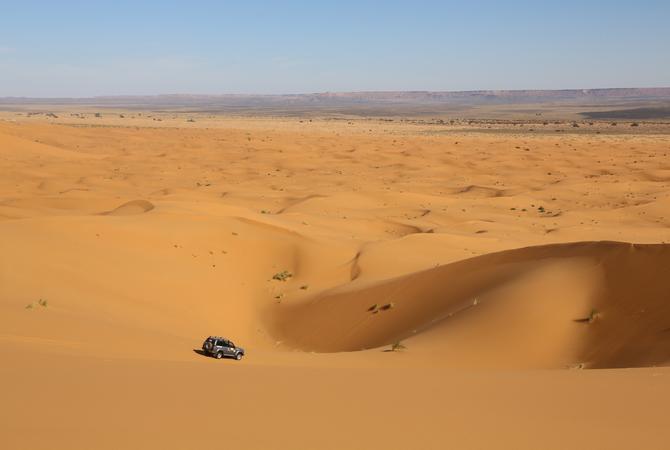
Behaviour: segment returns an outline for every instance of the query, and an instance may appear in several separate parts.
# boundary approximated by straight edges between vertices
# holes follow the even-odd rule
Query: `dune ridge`
[[[523,365],[535,363],[532,352],[524,358],[524,350],[552,337],[542,332],[559,322],[573,338],[563,341],[568,348],[577,347],[572,364],[582,363],[590,367],[628,367],[667,364],[670,359],[670,306],[667,296],[670,291],[670,277],[658,277],[657,273],[670,274],[670,245],[639,245],[615,242],[581,242],[524,248],[483,255],[355,289],[334,289],[283,311],[279,318],[270,318],[274,327],[286,342],[305,350],[334,352],[359,350],[383,346],[407,339],[408,346],[423,333],[439,333],[439,328],[448,328],[453,320],[459,322],[458,330],[472,335],[467,342],[473,348],[461,348],[458,352],[488,353],[482,346],[495,346],[495,352]],[[524,292],[524,302],[548,303],[543,315],[529,314],[528,322],[516,325],[529,328],[529,332],[505,341],[508,331],[503,324],[490,323],[478,313],[493,303],[514,302],[515,290],[508,294],[504,288],[516,282],[531,284],[540,268],[565,272],[557,284],[544,283]],[[417,343],[439,351],[441,346],[448,345],[449,335],[444,332],[433,346],[419,339]],[[584,286],[584,277],[591,287],[579,293],[564,284]],[[556,300],[546,298],[556,295],[558,289],[563,304],[554,308]],[[555,365],[565,367],[566,361],[559,356]],[[561,307],[567,309],[567,315],[557,314]],[[463,344],[463,338],[457,334],[454,341]],[[557,347],[550,342],[545,342],[548,348]],[[485,335],[485,339],[478,338],[477,333]]]

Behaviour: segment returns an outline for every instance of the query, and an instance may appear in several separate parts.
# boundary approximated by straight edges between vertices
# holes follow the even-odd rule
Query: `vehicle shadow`
[[[200,355],[205,357],[209,357],[203,350],[199,349],[193,349],[194,352]]]

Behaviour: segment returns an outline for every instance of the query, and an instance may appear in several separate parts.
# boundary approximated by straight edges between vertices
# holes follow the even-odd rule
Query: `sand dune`
[[[220,437],[202,433],[202,423],[228,422],[244,432],[230,441],[241,448],[349,448],[347,436],[356,435],[360,448],[631,448],[662,448],[669,435],[662,419],[667,400],[670,356],[670,191],[667,135],[552,134],[443,132],[414,123],[362,120],[245,119],[201,115],[193,123],[176,114],[83,119],[62,114],[54,120],[1,113],[0,136],[0,394],[9,408],[0,408],[0,434],[9,449],[91,448],[91,438],[106,436],[99,448],[127,448],[126,436],[139,447],[179,448],[215,445]],[[208,334],[223,334],[247,349],[243,362],[208,360],[194,351]],[[208,381],[222,388],[204,396]],[[497,430],[499,440],[482,434],[481,429]],[[405,350],[389,352],[393,343],[401,343]],[[351,430],[345,437],[337,422]]]
[[[564,367],[571,364],[583,364],[589,367],[629,367],[667,364],[670,359],[670,305],[667,298],[670,282],[664,275],[670,272],[670,248],[666,245],[638,245],[608,242],[584,242],[533,247],[484,255],[355,289],[347,287],[326,292],[288,309],[274,320],[274,325],[287,341],[305,350],[326,351],[352,351],[384,346],[403,340],[416,351],[431,351],[434,356],[469,364],[487,365]],[[476,354],[476,362],[468,357]]]

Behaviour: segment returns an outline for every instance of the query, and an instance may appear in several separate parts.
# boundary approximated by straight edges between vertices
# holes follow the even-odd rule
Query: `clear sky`
[[[670,86],[670,0],[604,1],[597,0],[513,1],[334,1],[196,1],[130,1],[0,0],[0,96],[79,96],[176,93],[288,93],[371,90],[439,90],[532,89]]]

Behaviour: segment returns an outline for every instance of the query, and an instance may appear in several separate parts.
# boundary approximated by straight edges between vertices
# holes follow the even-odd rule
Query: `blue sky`
[[[60,1],[0,0],[0,96],[79,96],[178,93],[212,94],[223,93],[282,93],[371,90],[435,90],[536,89],[670,86],[670,0],[654,1],[456,1],[226,1]]]

